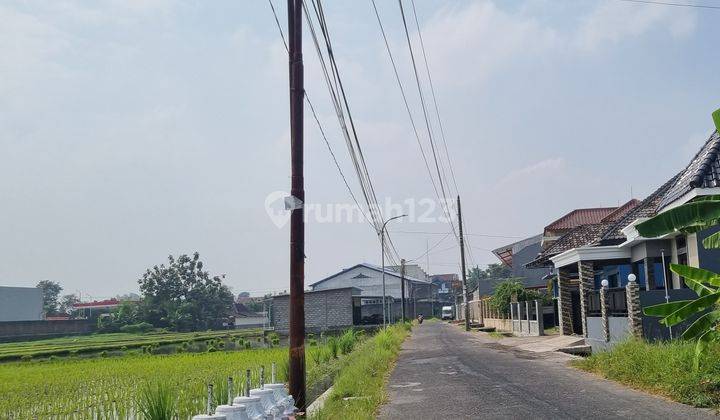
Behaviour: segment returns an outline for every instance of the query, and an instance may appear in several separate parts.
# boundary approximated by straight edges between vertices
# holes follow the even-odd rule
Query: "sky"
[[[290,161],[287,56],[267,1],[134,0],[58,1],[11,0],[0,3],[0,192],[0,285],[33,286],[43,278],[60,282],[67,294],[81,292],[85,298],[101,298],[137,291],[137,280],[147,268],[166,261],[168,255],[199,252],[211,274],[223,274],[232,291],[258,294],[289,289],[289,226],[276,227],[265,206],[281,217],[282,191],[290,191]],[[631,197],[642,198],[683,168],[713,131],[711,112],[718,108],[720,55],[716,54],[720,11],[607,0],[538,0],[434,1],[416,0],[418,17],[466,225],[469,265],[498,262],[488,250],[541,232],[543,227],[574,208],[618,205]],[[391,222],[389,231],[400,256],[427,267],[426,248],[435,246],[429,255],[430,273],[458,272],[459,250],[439,209],[429,207],[436,199],[369,1],[323,1],[336,57],[378,201],[415,209],[415,217]],[[349,222],[324,219],[317,206],[353,203],[313,119],[305,112],[305,203],[316,210],[306,226],[306,284],[361,262],[380,263],[377,233],[363,220]],[[355,194],[359,194],[358,182],[306,27],[304,51],[306,87],[338,162]],[[397,1],[376,0],[415,121],[424,123]],[[285,2],[274,0],[283,27],[286,23]],[[416,48],[419,40],[417,28],[410,19],[410,36]],[[429,95],[422,60],[418,62],[425,95]],[[420,125],[420,140],[427,146],[427,135]]]

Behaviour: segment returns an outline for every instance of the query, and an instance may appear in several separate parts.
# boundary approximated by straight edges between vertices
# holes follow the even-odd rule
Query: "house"
[[[439,303],[446,305],[453,304],[455,300],[455,295],[462,292],[462,283],[459,278],[459,275],[455,273],[449,273],[447,274],[435,274],[430,276],[431,282],[436,289],[436,296]]]
[[[352,287],[338,287],[305,292],[304,297],[305,323],[306,331],[314,333],[329,331],[338,331],[350,328],[356,325],[371,324],[382,324],[382,316],[378,322],[376,318],[363,321],[361,296],[360,289]],[[273,326],[279,333],[284,334],[289,331],[289,295],[285,293],[273,296],[272,301],[271,321]]]
[[[641,290],[640,299],[645,305],[663,302],[666,286],[671,300],[677,297],[688,298],[683,280],[669,270],[669,263],[685,264],[714,271],[720,271],[720,250],[707,250],[702,247],[702,240],[720,229],[716,227],[688,235],[680,233],[672,234],[659,238],[644,238],[640,236],[634,226],[647,219],[675,207],[704,196],[720,194],[720,138],[716,131],[682,171],[668,180],[642,201],[626,208],[596,223],[585,224],[567,232],[542,251],[529,267],[545,266],[554,269],[557,277],[555,284],[561,316],[560,327],[562,334],[581,334],[586,337],[592,336],[589,314],[596,305],[593,300],[602,280],[607,280],[611,291],[624,289],[627,284],[629,275],[634,274]],[[646,332],[651,329],[658,335],[666,334],[665,329],[657,326],[655,321],[643,317],[642,324]],[[620,307],[618,311],[627,313],[627,308]],[[620,299],[619,306],[624,305]]]
[[[524,284],[526,288],[542,289],[546,287],[547,283],[546,277],[549,272],[548,268],[529,268],[525,266],[536,257],[542,250],[543,239],[546,238],[545,234],[540,234],[494,249],[492,252],[503,264],[511,269],[510,277],[516,279]],[[491,294],[495,283],[491,282],[482,282],[478,285],[480,295],[486,295]]]
[[[35,321],[44,319],[42,290],[35,287],[16,287],[0,286],[0,322],[21,321]]]
[[[89,301],[91,302],[80,302],[73,304],[73,311],[77,311],[77,317],[83,319],[95,317],[99,315],[106,314],[120,306],[121,302],[115,298],[110,298],[112,299]]]
[[[233,303],[232,324],[236,329],[245,328],[255,328],[264,327],[268,322],[267,312],[256,312],[249,310],[243,303]]]

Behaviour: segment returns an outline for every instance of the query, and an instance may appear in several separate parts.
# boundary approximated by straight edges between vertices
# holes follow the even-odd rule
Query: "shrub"
[[[352,329],[348,329],[340,338],[338,344],[340,350],[342,354],[346,354],[351,353],[353,349],[357,340],[355,333]]]
[[[28,362],[31,361],[33,356],[31,355],[26,355],[28,354],[21,356],[21,360],[24,362]]]
[[[244,343],[244,347],[247,349],[251,349],[252,345],[250,341],[245,341]]]
[[[108,352],[106,351],[102,351],[100,354],[101,357],[108,357]]]
[[[136,405],[139,412],[143,418],[151,420],[172,420],[176,415],[175,402],[173,396],[173,391],[169,384],[162,382],[153,385],[146,383],[142,388],[137,398]]]
[[[337,337],[333,336],[332,336],[328,338],[327,343],[327,347],[329,351],[333,358],[337,358],[339,346]]]

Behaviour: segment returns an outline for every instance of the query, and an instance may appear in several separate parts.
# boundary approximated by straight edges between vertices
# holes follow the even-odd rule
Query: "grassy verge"
[[[384,386],[390,371],[399,351],[400,347],[410,330],[409,324],[393,326],[379,332],[359,345],[357,350],[351,354],[343,361],[343,365],[334,382],[333,389],[323,408],[312,417],[318,419],[370,419],[375,417],[375,413],[380,404],[384,402],[386,398]]]
[[[588,358],[573,363],[575,367],[598,374],[606,378],[620,382],[634,388],[665,396],[674,400],[699,407],[720,407],[720,346],[713,347],[703,359],[699,371],[693,370],[694,343],[676,341],[667,343],[649,343],[637,340],[631,340],[619,344],[610,351],[597,353]]]

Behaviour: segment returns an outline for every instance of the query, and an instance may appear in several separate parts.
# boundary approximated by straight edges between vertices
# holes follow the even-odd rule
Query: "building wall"
[[[353,297],[351,288],[305,292],[305,315],[306,331],[311,332],[342,329],[353,326]],[[289,295],[273,296],[272,324],[278,332],[285,333],[289,331]]]
[[[37,320],[35,321],[22,321],[0,322],[0,342],[13,341],[23,341],[33,339],[38,339],[60,337],[69,335],[88,334],[94,331],[97,325],[96,321],[86,320],[73,320],[53,321]]]
[[[512,277],[521,277],[523,284],[528,287],[545,285],[547,282],[542,278],[549,273],[549,270],[545,268],[537,268],[533,269],[524,267],[526,264],[535,259],[542,250],[540,239],[537,243],[533,243],[518,251],[513,253],[512,268]]]
[[[0,286],[0,322],[17,321],[31,321],[43,319],[43,309],[42,290],[34,287],[6,287]]]
[[[324,290],[351,287],[355,287],[361,289],[361,296],[383,296],[382,279],[382,273],[375,270],[360,266],[322,282],[313,287],[313,290]],[[391,274],[385,273],[385,286],[386,296],[390,296],[394,298],[401,298],[401,292],[400,279]],[[406,280],[406,297],[410,297],[410,289],[412,282]],[[418,297],[429,297],[429,287],[428,290],[421,291],[422,295],[418,294]],[[356,277],[362,275],[359,279]]]

